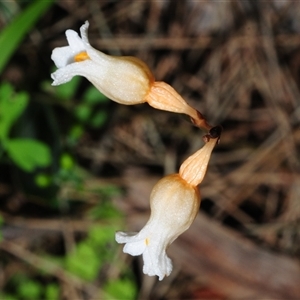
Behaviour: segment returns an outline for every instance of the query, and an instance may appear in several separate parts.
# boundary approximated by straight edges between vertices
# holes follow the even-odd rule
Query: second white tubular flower
[[[144,274],[151,276],[157,275],[161,281],[165,276],[171,275],[172,267],[172,263],[166,252],[167,247],[181,234],[189,228],[196,216],[198,212],[200,204],[200,194],[197,186],[202,180],[206,172],[211,153],[218,139],[210,139],[204,146],[182,164],[179,174],[175,174],[169,175],[160,180],[153,188],[150,198],[151,215],[149,220],[142,230],[138,233],[134,233],[116,232],[116,242],[125,244],[123,251],[134,256],[143,255],[144,266],[143,269]]]
[[[190,185],[177,174],[173,174],[165,177],[158,182],[154,187],[151,194],[150,199],[151,216],[148,222],[140,232],[135,234],[131,233],[116,232],[116,241],[119,243],[127,243],[124,247],[123,251],[132,255],[138,255],[143,254],[144,265],[143,272],[150,276],[158,275],[160,280],[171,273],[172,269],[172,264],[170,259],[166,253],[166,248],[182,233],[189,228],[195,217],[198,211],[200,203],[200,196],[197,188]]]

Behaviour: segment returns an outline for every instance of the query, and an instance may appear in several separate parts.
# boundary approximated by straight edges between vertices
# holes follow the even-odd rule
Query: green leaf
[[[60,293],[59,288],[57,284],[51,283],[53,284],[48,284],[45,289],[45,298],[48,300],[58,300],[60,299],[59,295]]]
[[[9,84],[5,83],[0,86],[0,139],[5,139],[7,136],[11,127],[14,122],[23,112],[27,106],[28,102],[28,94],[23,92],[14,94],[13,88]]]
[[[1,84],[0,89],[0,99],[5,98],[7,98],[11,96],[13,92],[13,88],[10,84],[6,83],[2,83],[4,84]]]
[[[76,92],[78,86],[82,78],[83,77],[76,76],[72,78],[72,80],[66,83],[55,87],[55,91],[58,97],[65,100],[72,100]]]
[[[94,86],[90,86],[86,91],[83,96],[83,101],[88,104],[92,105],[100,103],[105,103],[109,101],[109,99],[104,95],[97,90]]]
[[[69,254],[66,258],[66,267],[69,271],[83,279],[89,281],[91,281],[95,279],[99,271],[101,262],[101,258],[96,252],[94,248],[86,242],[81,242],[77,247],[73,253]]]
[[[45,188],[49,186],[51,183],[51,177],[48,175],[43,173],[39,173],[41,174],[36,175],[34,179],[35,179],[35,182],[37,186],[41,188]]]
[[[75,124],[70,130],[67,137],[68,144],[72,147],[75,145],[84,133],[84,129],[82,125],[78,124]]]
[[[8,294],[5,293],[5,294],[0,293],[0,299],[9,300],[19,300],[17,296],[12,295]]]
[[[18,287],[17,286],[19,296],[20,296],[25,299],[40,299],[40,297],[42,290],[42,286],[37,282],[29,280],[26,280],[20,283]]]
[[[106,245],[112,241],[112,237],[114,236],[117,229],[115,226],[111,226],[109,225],[103,226],[105,225],[99,226],[95,225],[89,230],[88,237],[92,244],[96,247],[100,249],[101,248],[105,248]],[[111,254],[110,252],[107,253]]]
[[[87,121],[90,117],[92,111],[90,106],[89,106],[85,104],[81,104],[76,107],[74,112],[76,117],[81,121]]]
[[[46,10],[53,4],[53,0],[43,1],[37,0],[33,2],[20,14],[0,33],[0,47],[1,51],[0,60],[0,72],[1,74],[5,66],[26,34],[33,26]]]
[[[74,160],[71,155],[67,153],[63,153],[60,158],[60,165],[63,169],[67,170],[71,170],[74,166],[75,165]]]
[[[94,128],[99,128],[104,125],[108,118],[107,112],[105,111],[99,111],[93,116],[89,123]]]
[[[104,291],[108,294],[109,294],[111,300],[116,299],[125,299],[129,300],[132,299],[132,300],[136,298],[137,290],[135,283],[131,280],[127,279],[117,279],[119,280],[109,281],[104,288]]]
[[[16,139],[8,140],[6,144],[6,148],[11,159],[15,162],[17,166],[28,172],[33,171],[37,167],[44,167],[48,166],[51,162],[51,156],[49,147],[43,143],[35,140],[18,138],[20,139]]]
[[[101,219],[106,219],[104,220],[111,219],[120,219],[121,215],[122,216],[121,212],[114,207],[109,201],[105,201],[91,208],[88,213],[89,218],[94,219],[92,220]]]

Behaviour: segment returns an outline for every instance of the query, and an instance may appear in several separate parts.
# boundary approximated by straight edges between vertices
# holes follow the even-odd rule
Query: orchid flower
[[[194,124],[207,130],[211,128],[206,122],[202,115],[195,109],[188,105],[186,101],[169,85],[164,82],[155,81],[154,77],[147,65],[138,58],[127,56],[121,56],[119,57],[107,55],[95,49],[90,45],[87,32],[90,23],[87,21],[80,28],[81,38],[74,30],[66,30],[66,36],[69,46],[55,48],[52,53],[51,57],[58,69],[51,76],[53,80],[52,85],[56,86],[70,81],[73,77],[78,75],[87,78],[99,91],[112,100],[121,104],[129,105],[138,104],[146,102],[154,108],[173,112],[186,114],[190,116]]]
[[[142,254],[144,263],[143,270],[144,274],[151,276],[157,275],[161,281],[165,276],[171,275],[172,267],[172,263],[166,252],[167,247],[181,234],[189,228],[198,213],[201,199],[197,185],[201,183],[205,175],[210,157],[213,149],[218,140],[217,138],[212,138],[207,140],[206,144],[194,154],[184,161],[180,168],[179,173],[166,176],[155,185],[150,196],[150,203],[151,213],[149,221],[139,233],[134,233],[116,232],[116,242],[125,244],[123,252],[136,256]]]

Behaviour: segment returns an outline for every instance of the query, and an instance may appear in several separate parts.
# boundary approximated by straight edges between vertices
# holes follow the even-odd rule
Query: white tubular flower
[[[200,196],[197,188],[190,185],[177,174],[173,174],[165,177],[158,182],[153,189],[150,198],[151,215],[149,221],[139,233],[132,233],[116,232],[116,241],[119,243],[127,243],[124,247],[123,251],[132,255],[138,255],[143,254],[144,265],[143,272],[150,276],[158,275],[160,280],[171,273],[172,269],[172,263],[166,252],[166,248],[182,233],[189,228],[195,217],[198,211],[200,202]]]
[[[84,25],[80,28],[81,39],[75,31],[71,30],[66,30],[66,35],[69,45],[65,47],[55,48],[52,53],[51,57],[55,64],[59,69],[51,75],[53,81],[52,85],[59,85],[70,81],[74,76],[78,75],[86,77],[96,88],[109,98],[119,103],[128,105],[141,103],[145,102],[145,97],[149,92],[151,83],[154,81],[153,75],[145,63],[134,57],[116,57],[107,55],[93,48],[88,41],[87,33],[89,25],[87,20]]]
[[[90,45],[87,34],[89,24],[87,20],[84,25],[80,27],[81,38],[74,30],[67,30],[66,35],[69,46],[55,48],[52,53],[51,57],[58,69],[58,70],[51,75],[53,81],[52,85],[59,85],[70,81],[73,77],[78,75],[87,78],[99,91],[112,100],[121,104],[130,105],[148,102],[149,105],[157,109],[178,113],[182,113],[190,116],[194,124],[207,130],[211,128],[197,111],[189,105],[168,83],[155,81],[153,74],[145,63],[135,57],[123,56],[118,57],[107,55],[95,49]]]
[[[150,276],[158,275],[160,281],[166,276],[170,275],[172,268],[172,263],[166,252],[167,247],[181,234],[189,228],[196,216],[198,212],[200,204],[200,194],[197,186],[202,180],[206,172],[208,162],[212,151],[218,139],[210,139],[202,148],[183,163],[179,174],[173,174],[165,177],[156,184],[153,189],[150,198],[151,217],[143,229],[138,233],[134,233],[116,232],[116,242],[125,244],[123,252],[136,256],[142,254],[144,263],[143,272]],[[199,172],[196,177],[192,172]]]

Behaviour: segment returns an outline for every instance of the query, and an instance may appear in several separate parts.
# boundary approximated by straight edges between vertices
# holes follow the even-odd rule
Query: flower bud
[[[213,149],[218,141],[218,138],[210,138],[205,144],[202,148],[185,160],[182,164],[179,171],[180,176],[190,184],[193,186],[196,186],[200,184],[205,176],[209,160]]]

